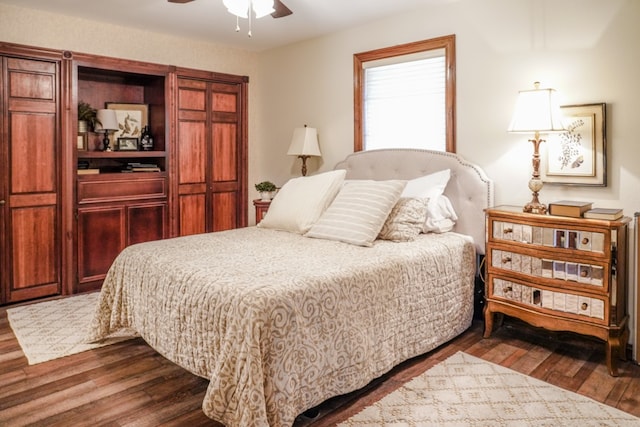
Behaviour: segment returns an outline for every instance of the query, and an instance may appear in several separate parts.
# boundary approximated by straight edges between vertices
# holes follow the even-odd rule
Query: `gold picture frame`
[[[596,104],[587,104],[560,106],[564,117],[565,132],[546,135],[546,144],[543,152],[544,166],[542,170],[542,179],[544,183],[583,186],[607,186],[606,159],[606,104],[601,102]]]
[[[149,108],[148,104],[123,103],[107,102],[105,108],[115,110],[118,121],[118,127],[120,128],[113,133],[113,140],[117,141],[120,138],[140,138],[143,128],[148,125],[148,120]]]

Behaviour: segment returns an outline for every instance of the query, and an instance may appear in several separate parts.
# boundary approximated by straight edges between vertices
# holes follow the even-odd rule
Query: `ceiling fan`
[[[279,0],[274,0],[273,8],[276,10],[270,15],[274,18],[279,18],[287,16],[292,14],[291,10]],[[168,2],[173,3],[177,3],[182,4],[190,2],[194,0],[167,0]]]

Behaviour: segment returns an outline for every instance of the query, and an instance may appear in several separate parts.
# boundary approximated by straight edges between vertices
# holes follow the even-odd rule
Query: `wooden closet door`
[[[2,302],[14,302],[39,297],[59,294],[61,290],[60,272],[59,197],[59,123],[58,111],[59,85],[59,65],[55,62],[7,57],[2,59],[2,135],[0,139],[0,151],[3,163],[9,166],[0,170],[0,185],[2,189],[1,208],[2,245],[0,249],[2,262]]]
[[[238,78],[238,83],[228,82],[218,82],[204,78],[177,78],[177,140],[176,144],[177,170],[177,235],[185,235],[231,229],[246,225],[246,141],[245,130],[246,124],[244,80]]]
[[[179,225],[178,233],[182,236],[206,232],[208,228],[206,220],[207,202],[207,121],[207,83],[199,80],[183,79],[178,79],[178,96],[177,165]]]

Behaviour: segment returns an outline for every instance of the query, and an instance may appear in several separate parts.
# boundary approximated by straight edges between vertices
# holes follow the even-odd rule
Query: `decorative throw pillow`
[[[371,246],[378,235],[387,217],[398,200],[407,181],[390,180],[388,181],[356,181],[345,184],[327,210],[305,235],[310,237],[341,241],[347,243],[362,246]]]
[[[272,201],[267,212],[257,227],[287,231],[302,234],[306,233],[331,203],[342,186],[346,172],[345,170],[336,170],[311,176],[295,178],[290,180],[282,186]]]
[[[413,241],[423,230],[427,214],[427,205],[428,199],[424,198],[406,198],[402,197],[398,201],[387,218],[382,228],[378,238],[398,242],[402,242]]]
[[[446,169],[408,181],[407,185],[402,193],[402,197],[409,197],[428,198],[427,210],[427,214],[423,229],[423,233],[432,232],[440,232],[450,231],[453,227],[457,218],[449,200],[443,194],[451,176],[450,169]]]

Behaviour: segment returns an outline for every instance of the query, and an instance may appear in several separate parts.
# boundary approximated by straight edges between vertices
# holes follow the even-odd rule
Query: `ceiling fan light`
[[[253,8],[253,10],[256,16],[256,18],[260,18],[275,12],[274,5],[274,0],[253,0],[251,1]]]
[[[243,18],[248,18],[248,14],[250,5],[250,0],[223,0],[223,5],[227,8],[228,12],[238,17]]]

